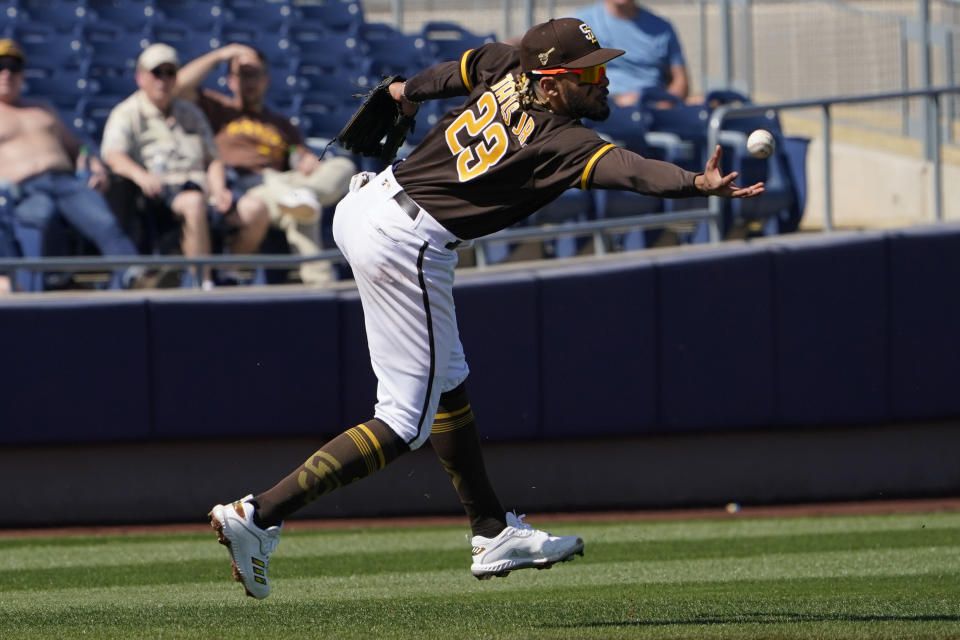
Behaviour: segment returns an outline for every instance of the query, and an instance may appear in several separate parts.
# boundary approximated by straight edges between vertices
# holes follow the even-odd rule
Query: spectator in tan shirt
[[[211,251],[208,201],[235,231],[231,236],[229,251],[235,254],[249,254],[257,252],[269,222],[266,206],[251,198],[241,198],[235,203],[231,191],[227,188],[224,169],[207,119],[197,107],[175,97],[174,90],[179,63],[176,51],[168,45],[157,43],[145,49],[138,59],[136,77],[139,90],[116,106],[106,122],[101,149],[103,157],[114,172],[133,181],[148,198],[158,199],[167,204],[182,230],[181,248],[185,256],[208,255]],[[213,285],[208,269],[202,275],[205,288]]]

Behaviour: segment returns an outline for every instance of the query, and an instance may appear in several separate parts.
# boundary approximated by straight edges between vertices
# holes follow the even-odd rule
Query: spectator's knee
[[[266,203],[261,199],[257,197],[245,194],[238,200],[236,209],[242,225],[249,228],[265,230],[269,223],[269,212]]]
[[[206,220],[208,207],[203,192],[194,190],[180,192],[173,200],[171,207],[176,214],[184,219],[184,223],[188,226],[199,226]]]

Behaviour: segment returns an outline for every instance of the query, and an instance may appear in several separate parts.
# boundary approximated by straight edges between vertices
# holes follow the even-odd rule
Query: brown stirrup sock
[[[492,538],[499,534],[506,526],[504,510],[487,476],[471,407],[465,385],[461,384],[457,388],[442,394],[429,441],[451,479],[470,522],[472,534]]]
[[[408,445],[381,421],[374,419],[350,429],[332,439],[289,475],[270,489],[256,496],[254,500],[256,507],[254,515],[255,523],[262,528],[278,525],[291,514],[316,499],[341,487],[368,476],[383,468],[409,449]]]

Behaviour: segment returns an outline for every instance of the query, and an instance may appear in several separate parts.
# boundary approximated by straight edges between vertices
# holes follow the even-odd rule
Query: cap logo
[[[550,54],[555,51],[555,47],[551,47],[550,49],[544,52],[537,54],[539,60],[541,65],[546,65],[548,62]]]
[[[580,31],[582,32],[587,40],[592,43],[597,43],[597,39],[589,26],[585,23],[581,23],[579,26]]]

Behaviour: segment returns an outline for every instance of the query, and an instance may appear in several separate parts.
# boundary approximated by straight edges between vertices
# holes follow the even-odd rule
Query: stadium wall
[[[456,291],[462,338],[471,366],[470,393],[495,482],[511,505],[530,511],[943,495],[957,495],[960,481],[955,455],[960,439],[960,295],[960,223],[892,231],[783,236],[763,240],[461,273]],[[264,489],[317,449],[319,442],[368,417],[376,395],[356,292],[349,286],[336,290],[123,293],[100,296],[19,296],[0,303],[3,366],[0,370],[0,482],[11,488],[0,526],[197,520],[211,503]],[[418,451],[370,479],[313,504],[304,516],[355,516],[458,512],[455,496],[430,451]]]

